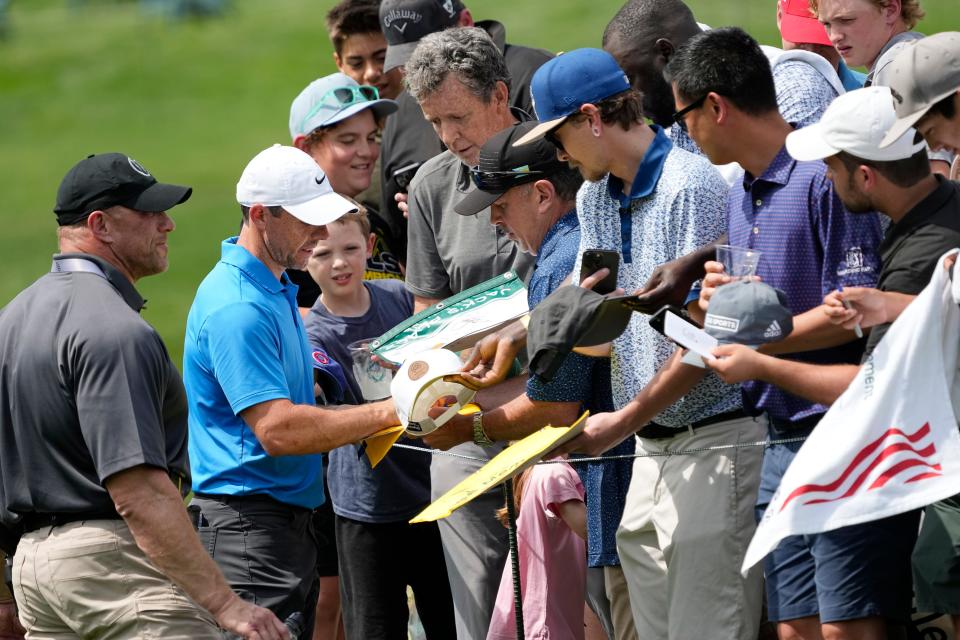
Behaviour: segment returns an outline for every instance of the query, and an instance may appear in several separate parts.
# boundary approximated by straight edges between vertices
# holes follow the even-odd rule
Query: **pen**
[[[857,338],[863,338],[863,332],[859,323],[854,325],[853,329]],[[847,300],[841,297],[841,300],[844,307],[849,310],[853,310],[852,304]],[[843,290],[842,284],[838,287],[838,291],[842,296]]]

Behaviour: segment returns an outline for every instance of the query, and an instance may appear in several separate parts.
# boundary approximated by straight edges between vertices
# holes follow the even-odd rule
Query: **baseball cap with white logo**
[[[462,363],[456,354],[446,349],[431,349],[407,358],[391,382],[391,392],[397,413],[408,434],[417,437],[427,435],[443,425],[468,403],[472,400],[477,392],[459,384],[443,380],[444,376],[455,374],[461,371]],[[429,417],[429,412],[437,401],[447,397],[455,397],[455,402],[447,407],[441,415],[435,418]]]
[[[313,158],[297,148],[276,144],[256,155],[245,168],[237,185],[236,194],[238,203],[248,207],[258,203],[264,206],[280,206],[301,221],[314,226],[329,224],[346,214],[356,212],[358,208],[353,202],[334,192],[327,177]]]
[[[923,141],[914,142],[916,132],[912,129],[908,130],[890,146],[881,149],[879,145],[896,120],[890,88],[881,86],[871,86],[846,93],[836,98],[825,111],[819,122],[790,133],[786,140],[786,148],[792,157],[801,161],[820,160],[844,151],[860,159],[878,161],[893,161],[907,159],[925,147]]]
[[[793,315],[787,304],[786,294],[761,281],[741,280],[717,288],[710,301],[704,323],[704,331],[722,343],[733,343],[755,346],[784,339],[793,330]]]

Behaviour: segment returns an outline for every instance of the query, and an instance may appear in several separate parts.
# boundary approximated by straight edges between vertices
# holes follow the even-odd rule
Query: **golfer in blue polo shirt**
[[[328,235],[325,225],[356,209],[354,203],[333,192],[324,173],[310,156],[295,148],[276,145],[258,154],[245,168],[236,189],[244,221],[239,236],[223,241],[221,258],[201,284],[188,316],[184,355],[184,375],[189,407],[189,451],[195,496],[192,505],[201,539],[238,594],[271,609],[284,621],[298,614],[303,637],[311,637],[318,586],[316,538],[312,530],[311,511],[324,501],[320,453],[360,439],[384,427],[399,423],[390,400],[339,410],[316,407],[308,343],[296,303],[297,287],[290,282],[284,269],[304,269],[316,243]]]

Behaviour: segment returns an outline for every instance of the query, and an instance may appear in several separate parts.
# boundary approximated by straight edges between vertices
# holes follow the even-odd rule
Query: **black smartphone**
[[[662,307],[648,319],[649,325],[658,332],[665,335],[665,321],[667,313],[672,313],[688,324],[698,329],[702,329],[696,323],[689,319],[686,315],[680,308],[673,305],[666,305]]]
[[[593,291],[603,295],[610,293],[617,288],[617,278],[620,255],[618,251],[594,249],[585,250],[581,262],[580,283],[588,276],[603,268],[608,268],[609,274],[593,287]]]

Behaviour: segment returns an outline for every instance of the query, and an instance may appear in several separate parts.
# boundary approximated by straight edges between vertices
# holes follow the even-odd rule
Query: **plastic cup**
[[[717,261],[723,264],[727,275],[735,279],[741,279],[748,278],[755,275],[761,252],[756,250],[728,245],[717,245],[716,250],[716,255]]]
[[[391,395],[390,386],[392,379],[392,371],[381,366],[373,360],[369,344],[373,338],[355,341],[348,345],[352,360],[352,369],[354,377],[360,388],[364,401],[375,401],[387,398]]]

